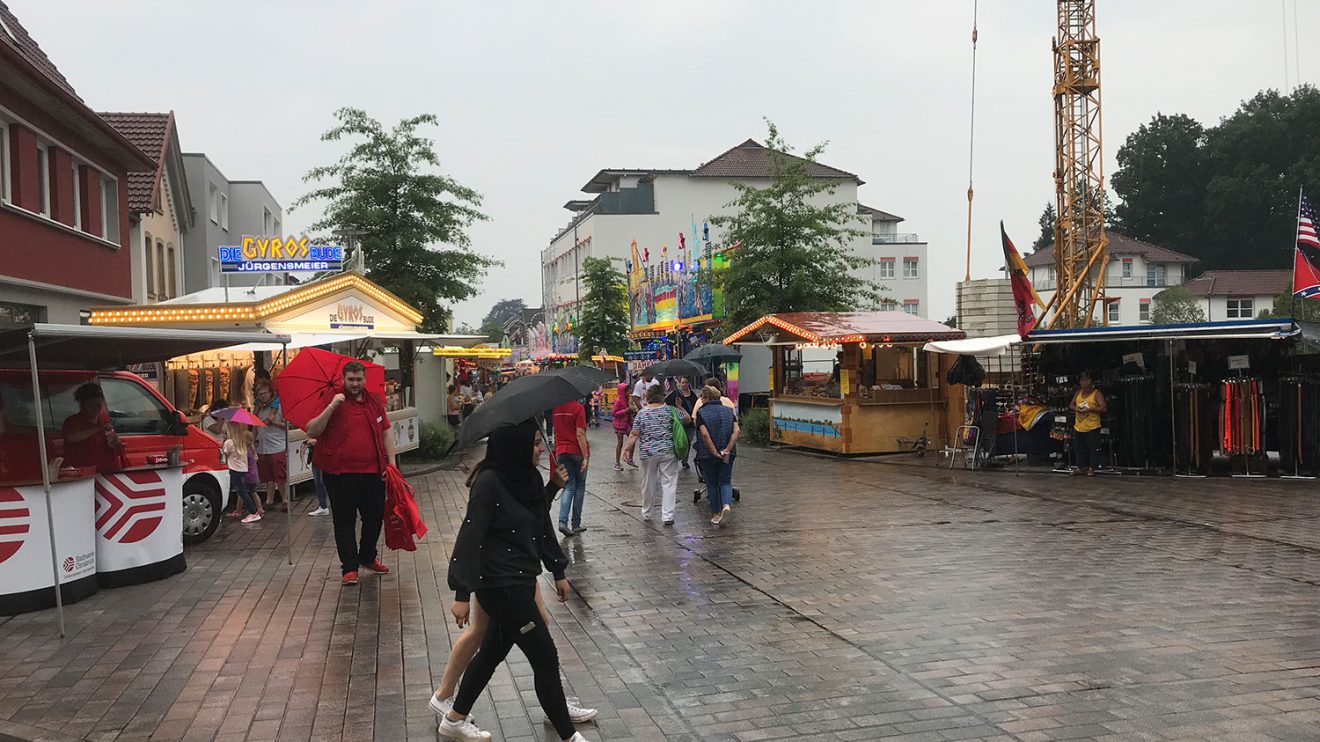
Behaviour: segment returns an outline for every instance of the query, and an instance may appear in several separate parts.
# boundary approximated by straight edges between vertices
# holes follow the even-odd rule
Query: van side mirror
[[[167,434],[175,436],[183,436],[187,435],[189,425],[182,412],[175,410],[172,413],[172,418],[168,427]]]

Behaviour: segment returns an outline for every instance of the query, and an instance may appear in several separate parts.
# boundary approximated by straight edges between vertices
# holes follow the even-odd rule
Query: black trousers
[[[1102,466],[1100,442],[1101,438],[1099,429],[1084,432],[1074,430],[1073,443],[1077,466],[1081,469],[1097,469]]]
[[[557,649],[535,601],[535,585],[480,590],[476,593],[478,601],[489,617],[488,627],[479,651],[464,672],[453,706],[455,712],[467,715],[497,669],[516,643],[533,667],[535,691],[542,708],[562,739],[569,739],[576,731],[569,714],[560,678]]]
[[[382,527],[385,501],[385,485],[379,474],[337,474],[323,473],[323,479],[329,494],[336,544],[341,563],[341,570],[343,574],[358,570],[361,564],[373,562],[378,556],[377,545]],[[361,533],[359,541],[357,533],[357,521],[360,513],[361,519]]]

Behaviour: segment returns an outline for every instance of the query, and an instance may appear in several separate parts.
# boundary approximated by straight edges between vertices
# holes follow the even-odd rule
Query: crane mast
[[[1104,219],[1105,192],[1103,180],[1099,41],[1096,24],[1095,0],[1057,0],[1058,34],[1053,43],[1056,163],[1055,172],[1057,218],[1054,227],[1056,290],[1046,309],[1049,328],[1075,328],[1106,324],[1105,280],[1108,258]]]

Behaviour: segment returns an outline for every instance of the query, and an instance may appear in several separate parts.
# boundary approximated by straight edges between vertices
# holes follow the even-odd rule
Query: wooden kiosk
[[[772,351],[770,414],[772,441],[841,454],[894,453],[911,450],[900,438],[916,439],[925,432],[934,448],[952,439],[954,429],[961,420],[961,411],[949,407],[962,405],[961,389],[944,383],[945,375],[957,357],[925,352],[922,348],[929,341],[963,339],[964,332],[933,321],[900,311],[830,313],[785,313],[768,315],[730,335],[725,344],[769,346]]]

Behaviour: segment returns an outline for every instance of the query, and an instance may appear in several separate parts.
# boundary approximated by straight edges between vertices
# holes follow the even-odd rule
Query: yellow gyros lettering
[[[241,253],[244,260],[263,260],[306,259],[310,252],[309,246],[310,240],[306,235],[299,238],[290,237],[286,238],[272,237],[259,238],[247,236],[243,238],[241,245]]]

